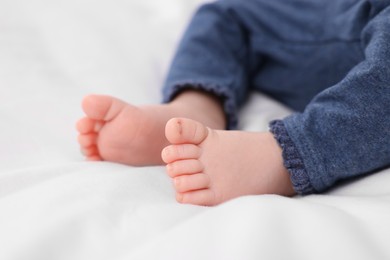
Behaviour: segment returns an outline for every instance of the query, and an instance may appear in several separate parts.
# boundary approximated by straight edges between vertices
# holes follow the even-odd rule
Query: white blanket
[[[175,202],[173,189],[163,167],[136,168],[105,162],[85,162],[79,151],[74,124],[82,115],[80,104],[83,95],[94,93],[114,95],[134,104],[157,103],[161,98],[159,90],[176,44],[192,13],[203,0],[114,0],[110,1],[96,0],[0,0],[0,260],[7,260],[192,259],[390,259],[390,171],[386,170],[336,187],[326,194],[291,198],[276,196],[246,196],[212,208],[179,204]],[[265,130],[269,120],[289,114],[288,110],[262,96],[252,95],[249,105],[242,110],[241,128],[248,130]]]

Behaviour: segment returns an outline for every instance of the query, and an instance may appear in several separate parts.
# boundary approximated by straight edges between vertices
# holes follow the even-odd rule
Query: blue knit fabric
[[[339,181],[367,174],[390,166],[390,0],[340,0],[336,1],[276,0],[222,0],[202,5],[192,19],[179,45],[163,88],[164,101],[168,102],[180,91],[191,87],[211,92],[220,97],[228,117],[230,130],[237,126],[237,110],[246,100],[248,93],[253,90],[261,92],[293,109],[295,113],[270,126],[284,153],[284,163],[290,172],[296,191],[302,194],[325,191]]]
[[[302,157],[299,152],[295,145],[292,141],[287,132],[282,120],[275,120],[270,123],[270,130],[279,144],[282,149],[282,153],[283,157],[284,165],[289,172],[291,181],[294,189],[298,194],[303,195],[314,193],[315,191],[310,181],[309,176],[306,170]]]
[[[178,94],[182,91],[188,89],[201,90],[213,94],[219,98],[223,104],[223,108],[227,119],[227,124],[226,128],[229,130],[236,129],[238,123],[237,114],[237,109],[232,92],[229,88],[225,88],[219,85],[205,83],[198,81],[192,81],[188,80],[183,82],[176,82],[172,83],[170,88],[166,92],[164,95],[163,102],[168,102],[172,100]]]

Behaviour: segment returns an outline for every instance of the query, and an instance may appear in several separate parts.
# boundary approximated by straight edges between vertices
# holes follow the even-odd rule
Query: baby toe
[[[204,141],[208,134],[208,129],[202,124],[196,121],[190,119],[182,118],[172,118],[167,122],[165,130],[165,134],[168,141],[173,144],[199,144]]]
[[[93,133],[88,133],[90,134],[80,134],[78,137],[78,141],[80,145],[80,146],[85,147],[89,147],[96,144],[97,142],[97,134]]]
[[[200,174],[184,175],[173,178],[175,179],[173,180],[176,191],[181,193],[196,190],[204,189],[209,187],[210,181],[209,176],[203,173],[198,173]]]
[[[86,134],[94,131],[95,124],[95,120],[92,119],[88,117],[84,117],[77,122],[76,127],[77,131],[82,134]]]
[[[203,171],[203,165],[199,160],[193,159],[190,159],[186,160],[181,160],[177,161],[167,164],[166,168],[167,170],[168,175],[173,178],[181,175],[198,173]]]
[[[81,150],[82,154],[88,158],[94,156],[99,155],[98,150],[96,146],[92,146],[88,147],[85,147],[81,148]]]
[[[176,195],[176,199],[179,203],[206,206],[211,206],[215,205],[215,196],[214,192],[210,189],[201,189],[203,190],[199,190],[182,193],[177,193]]]
[[[201,153],[201,148],[196,145],[190,144],[184,144],[182,145],[171,145],[164,148],[161,155],[164,162],[167,163],[171,163],[178,160],[189,159],[196,159],[200,157]]]
[[[82,102],[82,107],[84,111],[87,116],[96,120],[101,120],[108,121],[116,117],[122,110],[126,106],[125,102],[118,99],[110,96],[98,95],[89,95],[84,98]]]

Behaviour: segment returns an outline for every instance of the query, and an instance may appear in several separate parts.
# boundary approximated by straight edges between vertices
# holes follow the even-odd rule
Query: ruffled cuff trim
[[[238,124],[237,109],[232,94],[229,90],[218,85],[210,84],[205,84],[197,82],[186,81],[184,82],[176,83],[171,87],[164,93],[163,102],[165,103],[169,102],[174,99],[174,97],[182,91],[186,89],[193,89],[202,90],[210,93],[215,95],[220,98],[223,102],[224,111],[226,116],[227,122],[227,130],[236,129]]]
[[[282,153],[283,158],[284,162],[284,166],[286,167],[290,174],[290,178],[292,182],[294,190],[301,195],[305,195],[315,193],[315,189],[313,187],[311,183],[303,161],[301,156],[295,145],[288,134],[286,129],[282,120],[275,120],[270,123],[270,130],[281,147],[283,152]]]

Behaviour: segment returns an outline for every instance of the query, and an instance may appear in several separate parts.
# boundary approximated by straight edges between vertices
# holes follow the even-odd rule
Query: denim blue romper
[[[169,102],[181,91],[189,88],[205,90],[222,98],[228,121],[228,129],[236,128],[237,121],[237,110],[245,101],[250,90],[259,91],[290,107],[296,112],[290,116],[270,123],[270,129],[282,148],[284,163],[289,172],[294,188],[299,195],[322,192],[334,185],[337,181],[371,173],[390,166],[390,0],[221,0],[201,6],[195,14],[184,35],[178,48],[163,88],[164,102]]]

